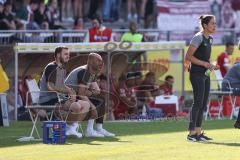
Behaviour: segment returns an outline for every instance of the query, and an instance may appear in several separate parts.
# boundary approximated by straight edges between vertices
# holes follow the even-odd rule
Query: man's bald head
[[[102,57],[98,54],[93,52],[89,54],[88,57],[88,62],[89,60],[98,59],[102,61]]]
[[[93,72],[99,73],[101,70],[103,66],[103,60],[101,56],[99,54],[95,53],[90,53],[88,56],[88,65],[91,69]]]

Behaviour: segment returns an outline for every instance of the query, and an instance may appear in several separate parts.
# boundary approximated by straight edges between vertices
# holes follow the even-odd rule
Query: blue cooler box
[[[43,143],[48,144],[63,144],[65,143],[66,135],[66,122],[62,121],[44,121],[43,124]]]

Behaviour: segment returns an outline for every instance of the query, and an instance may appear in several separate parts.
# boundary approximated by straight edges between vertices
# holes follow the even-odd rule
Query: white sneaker
[[[85,132],[85,136],[88,137],[104,137],[104,135],[97,132],[98,131],[92,130],[86,130]]]
[[[68,129],[66,131],[66,136],[74,136],[78,138],[82,138],[83,137],[81,133],[77,132],[76,130]]]
[[[107,137],[115,137],[115,134],[113,133],[111,133],[104,129],[99,129],[101,130],[97,130],[97,132]]]

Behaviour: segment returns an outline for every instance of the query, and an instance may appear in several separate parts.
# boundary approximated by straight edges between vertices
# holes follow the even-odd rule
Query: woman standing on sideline
[[[190,72],[190,79],[192,86],[194,99],[190,115],[189,130],[189,135],[187,136],[187,140],[192,141],[203,141],[212,140],[212,139],[204,135],[201,130],[202,123],[203,117],[203,113],[207,105],[210,87],[210,78],[208,72],[218,68],[218,67],[210,63],[211,47],[213,40],[213,38],[209,35],[215,32],[216,26],[216,21],[214,15],[204,15],[199,17],[202,30],[195,34],[190,43],[188,50],[186,54],[186,60],[191,61]]]

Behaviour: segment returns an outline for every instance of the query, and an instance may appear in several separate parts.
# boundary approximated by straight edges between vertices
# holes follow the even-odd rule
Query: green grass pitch
[[[7,128],[0,128],[0,160],[80,160],[151,160],[158,160],[162,159],[171,160],[188,160],[192,159],[203,160],[235,160],[240,159],[239,153],[240,145],[240,130],[234,129],[232,126],[235,121],[225,120],[212,120],[204,122],[205,133],[215,139],[211,142],[206,143],[194,142],[190,142],[186,141],[187,132],[186,130],[188,122],[187,120],[167,120],[163,121],[143,122],[109,122],[104,125],[109,130],[117,134],[117,136],[113,138],[84,138],[82,139],[68,138],[66,145],[52,145],[42,144],[42,142],[18,142],[15,140],[21,136],[29,134],[31,127],[31,122],[21,122],[11,123],[11,126]],[[82,127],[85,128],[85,123]]]

